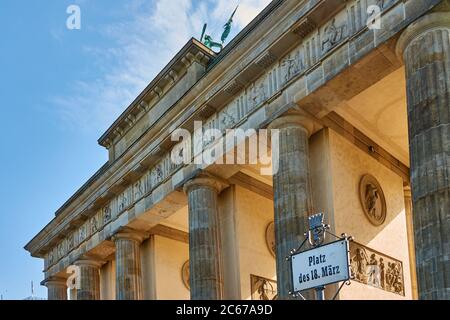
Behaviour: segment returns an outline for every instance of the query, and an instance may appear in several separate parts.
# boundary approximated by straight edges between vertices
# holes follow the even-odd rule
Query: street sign
[[[349,243],[348,239],[343,239],[338,241],[293,255],[291,259],[292,277],[294,292],[298,292],[315,288],[319,288],[331,284],[350,280],[349,257]]]

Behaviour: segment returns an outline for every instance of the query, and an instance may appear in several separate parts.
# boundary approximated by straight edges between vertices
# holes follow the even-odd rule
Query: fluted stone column
[[[450,140],[450,12],[435,12],[424,16],[408,27],[399,40],[397,50],[398,54],[403,58],[406,70],[411,169],[411,176],[414,216],[414,222],[419,295],[421,299],[450,299]]]
[[[48,291],[48,300],[67,300],[67,282],[66,284],[67,279],[54,277],[55,278],[51,278],[44,282],[44,285],[47,287]]]
[[[146,237],[146,235],[137,231],[129,229],[124,229],[116,234],[113,238],[116,248],[116,300],[143,300],[143,288],[141,264],[140,245]]]
[[[305,240],[304,233],[308,230],[307,218],[312,212],[312,196],[309,163],[309,137],[312,133],[313,123],[306,117],[294,115],[288,115],[275,120],[268,129],[279,129],[279,169],[274,174],[273,180],[274,198],[275,231],[276,251],[276,260],[278,295],[278,299],[291,299],[289,293],[292,289],[292,285],[290,265],[286,258],[291,250],[298,247]],[[314,295],[309,291],[305,298],[314,300]]]
[[[75,265],[79,267],[79,273],[80,279],[79,284],[80,286],[77,290],[77,300],[100,300],[100,269],[102,262],[96,260],[84,259],[76,262],[75,261]]]
[[[191,300],[220,300],[223,296],[223,278],[221,262],[221,245],[219,221],[218,195],[226,186],[226,184],[217,179],[207,175],[202,175],[185,184],[184,189],[188,197],[189,217],[189,244],[190,266],[190,276]]]

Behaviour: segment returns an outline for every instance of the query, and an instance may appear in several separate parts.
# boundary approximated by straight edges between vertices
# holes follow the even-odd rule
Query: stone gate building
[[[290,250],[302,241],[308,215],[323,211],[335,234],[348,233],[356,239],[351,248],[351,264],[355,279],[339,293],[339,299],[449,299],[450,292],[450,2],[446,0],[274,0],[220,53],[215,53],[196,40],[191,39],[113,124],[98,142],[109,151],[109,161],[57,211],[54,219],[25,246],[32,256],[45,260],[43,285],[48,287],[49,299],[217,299],[289,299],[289,268],[285,260]],[[215,137],[194,142],[208,128],[222,133],[232,129],[278,129],[278,167],[273,176],[262,175],[263,165],[246,162],[234,165],[206,162],[176,164],[172,158],[175,149],[181,157],[195,143],[191,159],[206,151],[214,159],[231,154],[238,148]],[[68,293],[67,284],[74,266],[78,267],[78,287]],[[190,133],[194,139],[172,141],[172,135],[178,128]],[[380,27],[370,23],[375,6],[381,10]],[[332,285],[326,294],[329,299],[337,288]],[[258,139],[259,131],[255,131],[247,140]],[[226,146],[222,155],[216,148],[218,144]]]

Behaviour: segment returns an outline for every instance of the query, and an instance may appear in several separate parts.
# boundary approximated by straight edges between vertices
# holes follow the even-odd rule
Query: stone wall
[[[189,260],[189,248],[187,244],[166,238],[155,236],[155,251],[156,290],[156,298],[159,300],[190,300],[190,292],[183,284],[181,271],[184,263]],[[149,270],[144,271],[149,273]]]
[[[409,259],[403,186],[403,179],[366,154],[362,152],[336,133],[330,130],[330,147],[331,157],[334,211],[335,230],[337,234],[346,233],[354,237],[357,242],[403,262],[403,272],[406,296],[404,297],[364,285],[353,280],[350,288],[345,286],[339,298],[346,300],[351,299],[412,299]],[[381,227],[376,227],[369,222],[364,213],[359,198],[359,186],[360,180],[364,174],[371,174],[379,181],[386,197],[387,211],[387,217],[385,222]]]
[[[250,276],[254,275],[270,279],[276,280],[275,259],[270,252],[266,244],[266,239],[265,234],[268,224],[273,221],[273,202],[259,195],[241,187],[236,187],[236,212],[238,236],[241,288],[241,299],[251,299],[251,289]]]

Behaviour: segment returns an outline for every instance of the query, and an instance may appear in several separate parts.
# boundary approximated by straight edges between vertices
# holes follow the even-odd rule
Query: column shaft
[[[140,246],[145,236],[133,230],[128,230],[120,232],[114,236],[114,240],[116,247],[116,300],[143,300],[143,295],[142,270],[141,265]]]
[[[414,222],[419,293],[421,299],[450,299],[450,212],[450,12],[428,14],[410,26],[399,40],[399,50],[403,55],[406,70],[411,169],[411,177],[414,212]]]
[[[67,288],[66,279],[62,278],[53,278],[45,282],[45,285],[48,289],[48,300],[67,300]]]
[[[76,290],[77,296],[77,300],[100,300],[100,263],[95,261],[86,260],[76,261],[75,265],[79,267],[79,273],[80,279],[79,283],[80,287]]]
[[[297,248],[305,239],[304,235],[307,230],[307,217],[312,211],[312,197],[309,164],[309,134],[308,125],[301,125],[302,120],[294,116],[288,116],[275,120],[271,127],[279,130],[279,170],[274,175],[274,204],[277,276],[278,294],[278,299],[291,299],[289,293],[292,289],[292,276],[290,266],[286,259],[292,249]],[[306,299],[313,299],[313,293],[306,293]]]
[[[188,196],[189,216],[189,243],[190,265],[190,276],[191,300],[218,300],[223,298],[223,284],[221,266],[221,244],[219,223],[218,194],[222,189],[217,182],[210,178],[198,178],[185,184],[185,190]]]

